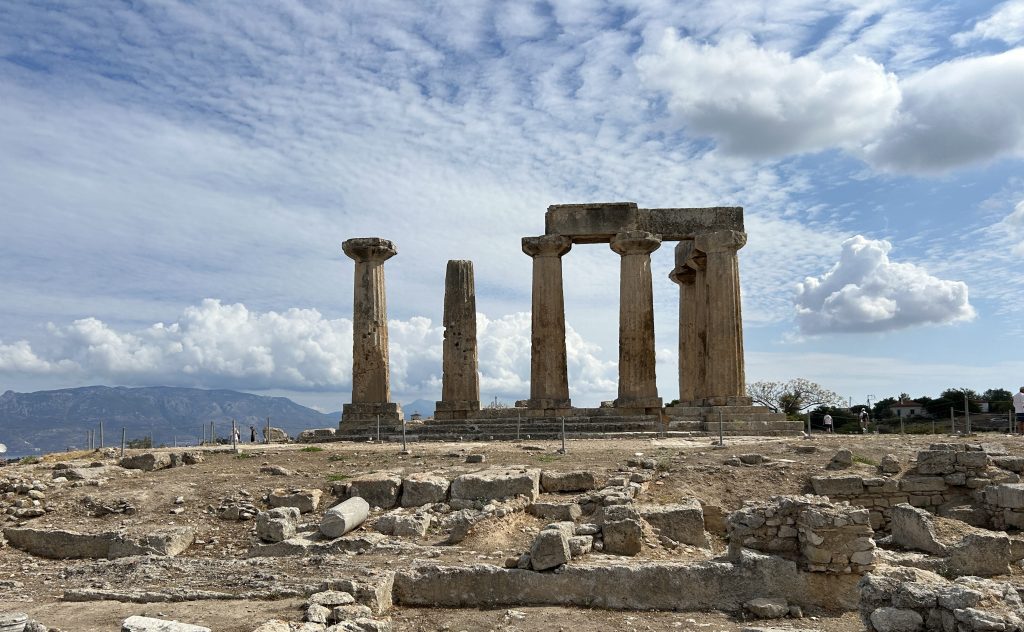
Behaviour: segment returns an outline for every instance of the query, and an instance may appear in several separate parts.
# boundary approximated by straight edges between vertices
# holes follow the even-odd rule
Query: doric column
[[[533,259],[531,361],[531,395],[527,405],[532,408],[556,409],[570,407],[568,384],[561,257],[571,249],[571,239],[560,235],[522,238],[522,250]]]
[[[679,285],[679,334],[678,357],[679,385],[679,400],[682,405],[694,404],[698,400],[704,373],[703,348],[698,354],[698,325],[697,320],[698,308],[696,297],[697,270],[686,265],[693,251],[693,240],[686,240],[678,243],[675,249],[675,267],[669,275],[670,280]]]
[[[619,371],[618,397],[615,402],[616,407],[633,408],[661,408],[662,401],[657,392],[655,362],[656,364],[652,277],[650,263],[650,254],[661,246],[660,236],[642,231],[629,231],[617,234],[610,242],[611,249],[620,255]]]
[[[436,403],[435,418],[440,419],[466,418],[468,412],[480,410],[474,273],[472,261],[464,260],[449,260],[446,271],[443,320],[444,330],[443,355],[442,400]]]
[[[718,231],[695,236],[695,249],[704,253],[706,260],[705,280],[706,284],[708,333],[707,340],[707,396],[709,405],[750,405],[745,395],[745,380],[739,273],[737,252],[746,242],[746,234],[738,231]]]
[[[374,425],[379,414],[382,421],[392,422],[401,420],[401,410],[398,404],[390,402],[388,334],[384,272],[383,263],[398,253],[394,243],[389,240],[374,237],[349,239],[343,243],[343,252],[355,261],[353,320],[352,403],[344,405],[341,430]]]

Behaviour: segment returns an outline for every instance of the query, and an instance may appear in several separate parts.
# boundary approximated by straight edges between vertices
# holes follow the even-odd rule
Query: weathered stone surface
[[[530,556],[532,568],[538,571],[554,568],[568,562],[571,556],[568,539],[563,530],[557,529],[546,529],[541,531],[535,539],[531,547]]]
[[[256,518],[256,531],[257,537],[266,542],[279,542],[287,539],[295,535],[300,514],[299,508],[294,507],[278,507],[266,512],[260,512]]]
[[[531,407],[546,407],[545,402],[556,403],[565,408],[570,406],[568,385],[563,286],[561,257],[570,250],[572,244],[568,238],[558,235],[546,235],[537,237],[523,237],[522,242],[522,251],[533,259],[532,285],[531,360],[530,397]]]
[[[652,279],[650,261],[650,254],[661,246],[661,236],[643,231],[627,231],[615,235],[610,242],[611,249],[620,255],[619,371],[617,407],[643,408],[661,406],[657,391],[655,367],[655,342]]]
[[[1007,470],[1020,474],[1020,473],[1024,473],[1024,456],[994,456],[992,459],[993,464],[998,467]]]
[[[947,486],[943,476],[904,476],[900,481],[900,490],[903,491],[916,493],[923,492],[944,492]]]
[[[292,628],[288,622],[278,619],[274,619],[265,622],[253,630],[253,632],[291,632]]]
[[[4,528],[4,535],[11,545],[34,555],[56,559],[108,559],[136,555],[177,555],[194,542],[195,534],[192,528],[179,527],[132,538],[122,533],[110,532],[87,534],[64,530],[50,530],[27,528]]]
[[[895,474],[901,471],[902,467],[898,457],[892,454],[884,455],[879,464],[879,470],[883,473]]]
[[[443,319],[444,331],[443,350],[442,403],[465,403],[459,409],[478,410],[480,398],[478,364],[475,289],[473,265],[470,260],[450,260],[447,264],[445,285]]]
[[[945,554],[946,548],[938,539],[931,516],[928,512],[905,503],[901,503],[893,507],[890,512],[891,523],[890,528],[893,543],[902,548],[940,555]]]
[[[421,473],[408,475],[402,482],[401,507],[418,507],[424,505],[445,502],[447,499],[450,482],[447,478],[439,474]]]
[[[372,507],[379,507],[383,509],[389,509],[397,506],[403,478],[398,474],[386,472],[379,472],[354,478],[349,482],[348,491],[349,497],[362,497]]]
[[[576,503],[566,503],[536,502],[529,506],[528,511],[530,514],[546,520],[573,521],[577,520],[581,517],[582,513],[580,506]]]
[[[986,487],[984,491],[985,501],[990,504],[1000,508],[1011,509],[1019,509],[1024,508],[1024,483],[1013,483],[1011,484],[1003,484]]]
[[[194,625],[142,616],[131,616],[124,620],[121,627],[121,632],[212,632],[210,628]]]
[[[525,496],[531,501],[535,501],[539,494],[540,470],[525,468],[495,468],[459,476],[452,483],[450,491],[452,499],[475,500],[498,500],[521,495]]]
[[[737,230],[720,230],[697,234],[694,239],[694,254],[703,258],[706,310],[706,347],[707,351],[703,400],[714,405],[726,405],[733,398],[745,398],[746,394],[738,258],[738,250],[746,244],[747,237],[744,232]]]
[[[157,452],[153,453],[146,453],[138,455],[125,456],[120,460],[119,464],[122,468],[129,469],[136,469],[146,471],[153,471],[167,468],[171,466],[171,458],[170,454],[163,452]]]
[[[744,603],[744,608],[756,617],[763,619],[781,618],[789,614],[789,606],[786,600],[781,598],[757,598]]]
[[[355,599],[353,595],[347,592],[334,590],[329,590],[316,593],[310,596],[307,601],[310,604],[314,604],[330,608],[338,606],[351,604],[355,603]]]
[[[290,490],[282,489],[275,489],[268,495],[268,503],[272,508],[283,507],[293,507],[298,509],[300,513],[308,513],[313,512],[318,508],[322,493],[320,489],[294,489]]]
[[[916,632],[922,628],[924,621],[920,614],[913,610],[884,607],[875,610],[870,617],[871,622],[877,632]]]
[[[592,551],[594,539],[592,535],[577,535],[568,538],[568,542],[571,556],[574,559],[582,556]]]
[[[541,489],[548,493],[589,491],[598,488],[597,476],[595,472],[588,470],[571,471],[563,472],[544,470],[541,474]]]
[[[968,575],[986,577],[1006,574],[1010,572],[1011,550],[1011,540],[1005,533],[993,532],[978,532],[969,534],[959,542],[948,547],[948,559],[944,566],[945,574],[956,576]]]
[[[863,480],[860,476],[852,475],[846,475],[844,476],[811,476],[811,483],[815,494],[832,497],[833,496],[841,496],[858,495],[862,493],[864,489]]]
[[[642,550],[643,540],[643,530],[640,522],[633,520],[621,520],[605,523],[602,528],[602,532],[605,552],[610,554],[632,556],[636,555]]]
[[[853,454],[851,450],[844,448],[842,448],[835,453],[832,458],[829,465],[829,469],[840,469],[852,466],[853,462]]]
[[[380,517],[375,526],[379,532],[400,537],[423,537],[426,533],[431,523],[431,516],[428,514],[407,515],[399,514],[392,514]]]
[[[319,527],[322,534],[329,538],[337,538],[342,536],[361,525],[369,515],[370,507],[366,500],[361,497],[356,496],[334,506],[326,511]]]
[[[638,509],[640,516],[653,527],[658,530],[660,535],[680,543],[706,548],[710,546],[704,527],[703,508],[696,499],[690,499],[681,503],[670,505],[654,505],[642,506]]]

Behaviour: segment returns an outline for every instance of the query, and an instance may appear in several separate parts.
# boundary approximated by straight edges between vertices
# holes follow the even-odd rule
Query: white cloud
[[[993,227],[1000,240],[1010,243],[1013,254],[1024,257],[1024,201],[1017,203],[1014,210]]]
[[[290,309],[283,312],[254,312],[243,306],[209,299],[186,309],[173,324],[157,323],[139,331],[120,331],[91,316],[63,326],[50,324],[47,339],[35,349],[26,341],[0,345],[0,374],[28,373],[68,376],[127,385],[180,385],[213,388],[223,387],[265,390],[320,391],[347,390],[351,387],[352,327],[350,319],[328,319],[315,309]],[[482,398],[498,397],[509,400],[529,397],[531,314],[517,313],[494,319],[478,313],[478,339]],[[443,327],[422,316],[415,316],[406,320],[389,320],[392,395],[398,402],[420,397],[440,397]],[[572,396],[591,402],[612,396],[615,389],[615,363],[600,359],[601,349],[567,326],[567,350]]]
[[[747,37],[733,36],[715,45],[701,44],[668,30],[652,52],[636,60],[641,76],[648,85],[669,93],[669,108],[685,121],[688,129],[700,135],[715,137],[726,152],[755,157],[817,151],[834,146],[850,147],[887,126],[900,101],[896,78],[870,59],[855,57],[832,69],[809,57],[795,58],[787,52],[759,47]]]
[[[870,240],[858,235],[843,242],[839,261],[821,277],[808,277],[798,285],[796,301],[798,326],[804,334],[818,334],[836,332],[863,332],[895,330],[925,324],[944,324],[973,319],[975,312],[968,300],[968,289],[966,283],[935,278],[917,264],[890,262],[888,254],[892,247],[888,241]]]
[[[971,30],[952,35],[952,41],[959,46],[966,46],[972,42],[979,40],[1000,40],[1011,46],[1024,40],[1024,0],[1011,0],[998,6],[990,16],[977,22]]]

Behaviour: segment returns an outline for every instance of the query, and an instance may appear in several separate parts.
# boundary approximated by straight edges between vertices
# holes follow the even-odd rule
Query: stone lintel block
[[[691,239],[697,234],[724,230],[743,231],[743,208],[739,207],[671,208],[646,209],[638,208],[635,202],[601,202],[595,203],[552,205],[548,207],[545,219],[545,232],[550,235],[557,234],[570,237],[574,243],[609,243],[616,233],[628,231],[643,231],[661,235],[665,241],[677,241]]]
[[[562,400],[558,399],[545,399],[537,398],[525,400],[527,408],[552,410],[559,409],[571,409],[571,399],[566,399]]]
[[[344,404],[340,428],[343,430],[351,427],[349,422],[356,422],[361,427],[370,422],[375,423],[379,414],[382,425],[386,422],[390,423],[399,422],[404,419],[400,404],[391,402],[369,403],[368,402]]]
[[[480,404],[479,400],[454,400],[446,401],[442,400],[436,402],[435,409],[435,416],[438,411],[476,411],[480,410]]]
[[[652,397],[650,398],[629,398],[615,399],[614,404],[615,408],[649,409],[654,408],[659,409],[663,407],[663,399],[659,397]],[[645,414],[645,412],[641,412],[638,414]]]

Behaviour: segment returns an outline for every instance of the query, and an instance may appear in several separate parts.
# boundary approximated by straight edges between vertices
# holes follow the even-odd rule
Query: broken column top
[[[358,262],[373,261],[382,262],[396,255],[398,250],[393,241],[377,237],[369,237],[367,238],[354,238],[344,241],[342,245],[343,252],[348,256]]]
[[[646,209],[638,208],[636,202],[605,202],[603,203],[549,205],[545,218],[545,231],[547,235],[562,235],[570,238],[573,243],[609,243],[616,234],[629,231],[643,231],[659,235],[666,241],[692,240],[696,234],[723,230],[744,231],[742,207],[668,208]]]

